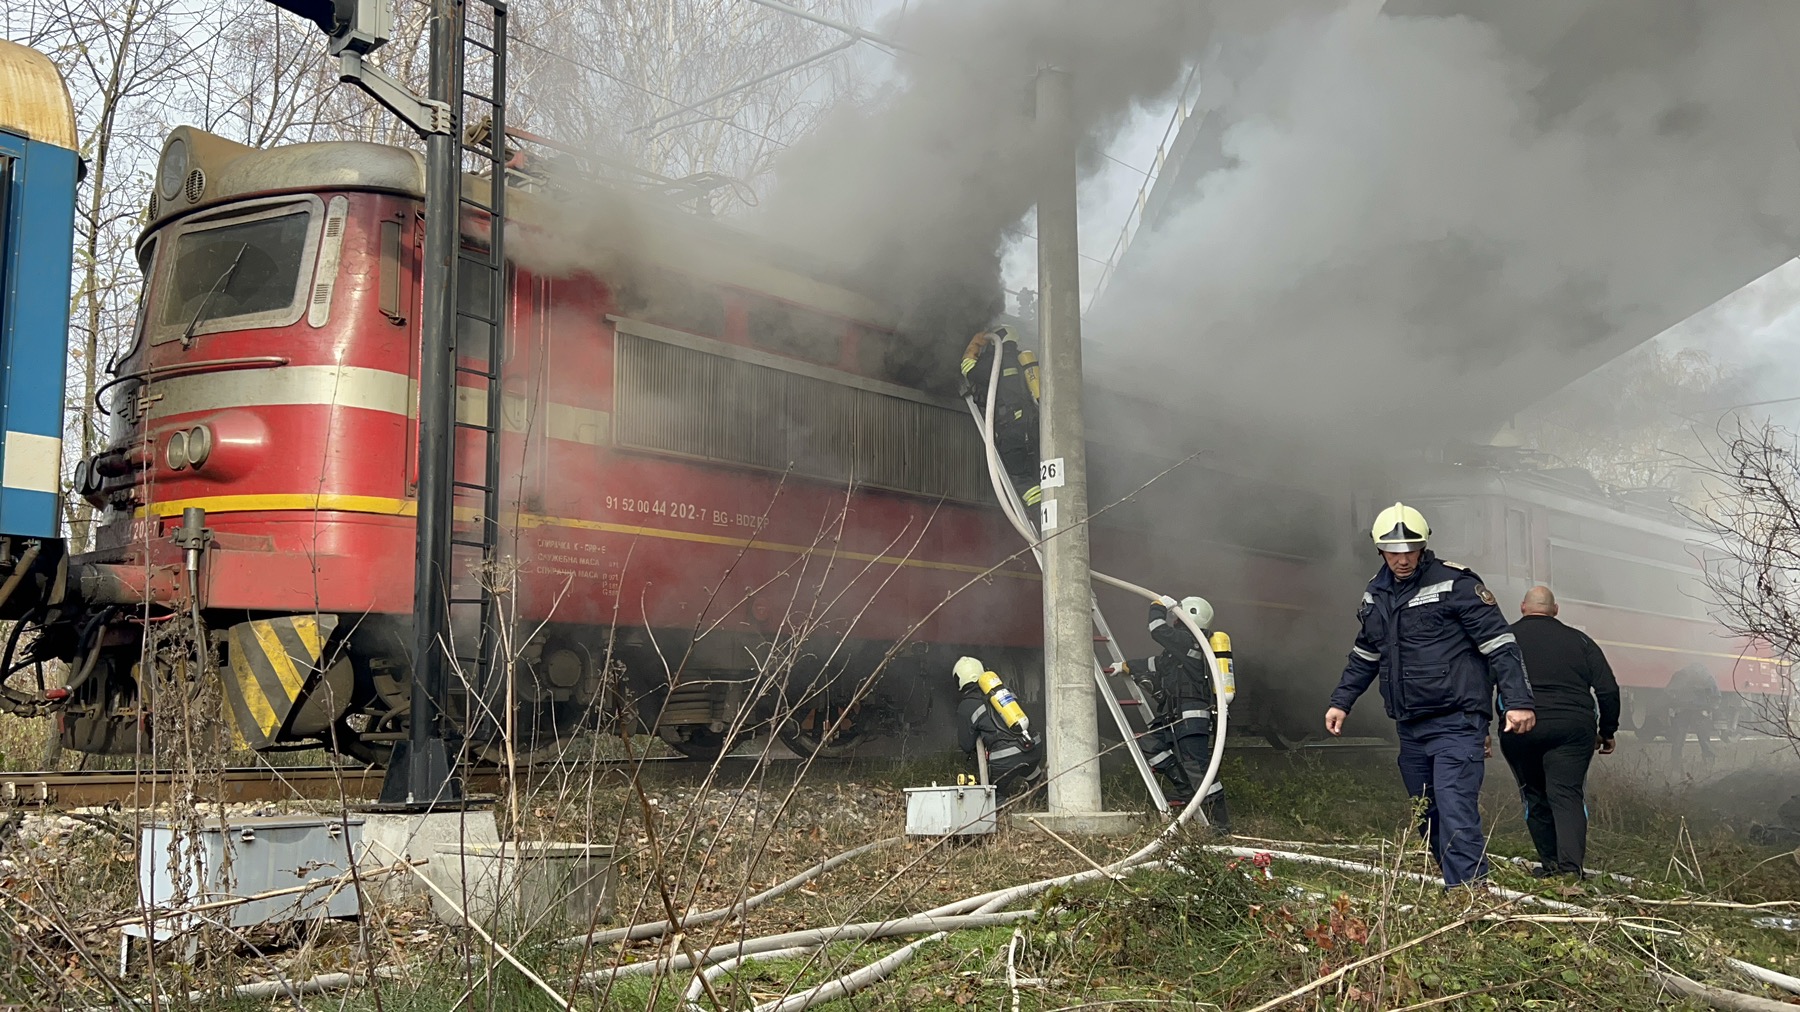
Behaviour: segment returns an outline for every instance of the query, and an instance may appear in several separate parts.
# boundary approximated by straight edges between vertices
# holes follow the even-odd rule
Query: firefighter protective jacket
[[[1425,552],[1418,570],[1407,580],[1396,580],[1385,564],[1367,586],[1358,615],[1361,627],[1330,705],[1347,711],[1377,678],[1388,717],[1400,722],[1461,712],[1487,715],[1497,686],[1501,710],[1535,708],[1520,649],[1506,620],[1476,573]]]
[[[1169,617],[1166,607],[1160,603],[1152,603],[1149,610],[1148,631],[1163,649],[1158,656],[1142,660],[1127,660],[1127,666],[1134,677],[1144,675],[1152,683],[1159,707],[1159,718],[1166,721],[1187,719],[1204,720],[1209,719],[1214,700],[1212,679],[1204,654],[1185,624]]]
[[[965,753],[974,754],[978,738],[987,745],[990,763],[1022,762],[1029,758],[1036,743],[1029,738],[1008,728],[994,711],[985,694],[978,689],[963,690],[958,702],[957,721],[959,745]]]

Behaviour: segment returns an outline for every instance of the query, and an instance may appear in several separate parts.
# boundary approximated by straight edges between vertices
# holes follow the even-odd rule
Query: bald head
[[[1555,616],[1559,610],[1553,594],[1549,588],[1542,586],[1533,586],[1525,595],[1521,605],[1521,614],[1528,615]]]

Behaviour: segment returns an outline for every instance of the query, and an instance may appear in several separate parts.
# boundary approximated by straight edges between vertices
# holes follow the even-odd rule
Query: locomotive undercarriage
[[[933,685],[949,662],[938,647],[901,651],[871,680],[886,651],[886,644],[836,642],[784,654],[762,638],[716,633],[696,644],[675,633],[547,625],[512,652],[491,686],[472,685],[462,665],[452,664],[445,713],[470,760],[491,763],[509,755],[521,761],[593,755],[583,737],[655,735],[679,754],[708,759],[752,740],[772,736],[797,754],[846,755],[921,731],[949,711],[948,694]],[[14,712],[53,716],[61,747],[86,753],[148,756],[166,710],[176,703],[192,731],[194,712],[206,712],[220,741],[261,751],[322,747],[379,765],[408,733],[411,704],[410,628],[391,616],[263,615],[218,611],[152,613],[111,605],[85,609],[48,623],[18,622],[27,643],[14,667],[40,661],[65,665],[64,689],[9,691],[5,705]]]

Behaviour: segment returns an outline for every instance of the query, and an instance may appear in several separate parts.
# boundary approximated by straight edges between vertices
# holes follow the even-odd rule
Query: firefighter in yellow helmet
[[[1341,734],[1348,712],[1362,693],[1377,680],[1388,716],[1396,722],[1400,743],[1399,765],[1408,793],[1425,807],[1421,827],[1448,886],[1483,880],[1488,872],[1478,801],[1485,769],[1484,754],[1496,686],[1507,732],[1528,732],[1535,722],[1534,699],[1516,637],[1479,576],[1464,567],[1438,559],[1426,546],[1431,528],[1419,510],[1398,502],[1378,513],[1370,534],[1384,564],[1364,590],[1358,614],[1360,629],[1324,720],[1331,735]]]
[[[993,435],[998,456],[1016,493],[1028,509],[1034,526],[1038,523],[1040,500],[1038,442],[1039,438],[1038,373],[1035,356],[1019,350],[1017,339],[1008,326],[998,326],[973,337],[965,349],[960,366],[967,390],[973,397],[978,408],[985,411],[994,356],[1000,356],[1001,371],[995,396]]]
[[[1210,765],[1214,716],[1216,709],[1215,689],[1205,655],[1185,623],[1170,613],[1178,609],[1186,613],[1203,632],[1210,631],[1215,611],[1205,597],[1191,596],[1177,602],[1167,597],[1149,607],[1148,631],[1162,649],[1156,657],[1127,661],[1107,669],[1107,673],[1131,676],[1147,689],[1156,710],[1149,730],[1138,740],[1150,766],[1168,782],[1167,799],[1176,808],[1191,802]],[[1215,780],[1200,803],[1202,812],[1215,832],[1230,833],[1230,817],[1223,785]],[[1214,641],[1229,642],[1216,635]]]
[[[978,741],[987,748],[990,782],[995,786],[997,803],[1004,804],[1019,794],[1035,788],[1043,777],[1042,750],[1030,729],[1029,721],[1013,694],[975,657],[963,656],[954,664],[953,671],[960,691],[956,720],[959,745],[966,754],[975,755]]]

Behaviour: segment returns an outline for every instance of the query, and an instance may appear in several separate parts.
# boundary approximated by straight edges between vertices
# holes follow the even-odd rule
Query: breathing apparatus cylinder
[[[1235,698],[1235,682],[1230,637],[1222,631],[1214,631],[1209,638],[1209,643],[1218,662],[1223,692],[1224,702],[1229,703]]]
[[[1029,720],[1015,696],[1002,682],[998,675],[991,671],[984,671],[978,683],[992,709],[1008,728],[1029,737]]]
[[[1029,351],[1021,351],[1018,356],[1019,364],[1034,402],[1041,402],[1041,386],[1040,367],[1036,355]]]

